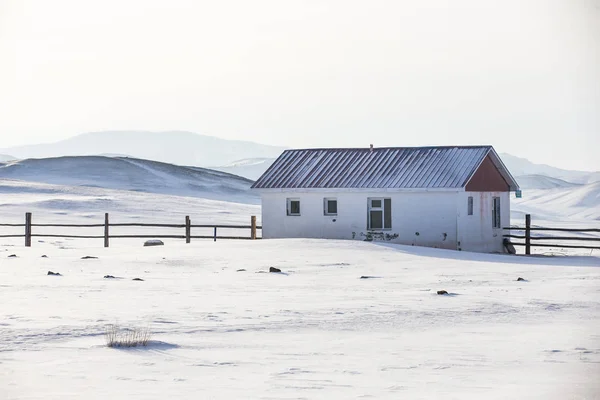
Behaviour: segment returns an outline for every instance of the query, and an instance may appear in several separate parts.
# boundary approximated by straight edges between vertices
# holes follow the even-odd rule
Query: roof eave
[[[460,192],[465,190],[461,187],[454,188],[251,188],[260,193],[324,193],[374,193],[396,193],[419,192]]]

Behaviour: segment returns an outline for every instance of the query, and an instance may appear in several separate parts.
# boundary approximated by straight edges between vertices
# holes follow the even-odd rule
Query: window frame
[[[474,201],[473,196],[469,196],[468,198],[467,211],[467,215],[469,216],[473,216],[474,212]]]
[[[367,230],[373,230],[388,231],[392,229],[392,217],[391,219],[392,211],[391,212],[392,205],[392,201],[391,197],[374,197],[372,198],[367,198]],[[371,217],[372,211],[381,211],[381,228],[373,228]],[[374,201],[380,201],[381,207],[373,207],[372,202]],[[389,216],[387,215],[386,210],[386,200],[389,201]],[[386,222],[390,221],[389,222],[389,226],[386,226]]]
[[[337,216],[338,214],[338,202],[337,198],[331,197],[327,198],[323,198],[323,210],[324,216]],[[335,202],[335,204],[336,212],[334,213],[329,212],[329,202],[331,201]]]
[[[492,197],[492,225],[493,229],[501,229],[501,202],[500,197],[496,196]]]
[[[298,198],[287,198],[286,201],[286,215],[289,216],[301,216],[301,200]],[[291,206],[292,202],[298,202],[298,213],[292,213],[292,208]]]

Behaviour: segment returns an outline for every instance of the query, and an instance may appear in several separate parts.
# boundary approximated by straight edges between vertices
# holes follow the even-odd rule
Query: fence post
[[[191,223],[190,218],[191,217],[187,216],[185,218],[185,229],[186,243],[188,243],[188,245],[191,241]]]
[[[109,213],[105,213],[104,230],[104,247],[107,248],[109,247]]]
[[[217,228],[215,225],[214,230],[214,240],[216,243],[217,239]]]
[[[525,219],[525,254],[530,256],[531,252],[531,230],[530,232],[531,224],[531,216],[530,214],[526,214]]]
[[[256,231],[257,227],[256,222],[256,216],[251,216],[251,238],[252,240],[256,239]]]
[[[26,212],[25,219],[25,246],[27,247],[31,247],[32,224],[32,213],[30,212]]]

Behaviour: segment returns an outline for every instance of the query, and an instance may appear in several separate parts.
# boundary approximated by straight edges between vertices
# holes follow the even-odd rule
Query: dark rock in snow
[[[63,276],[60,273],[51,271],[49,271],[48,270],[47,275],[56,276]]]
[[[99,257],[93,256],[85,256],[81,257],[81,259],[96,259]]]
[[[48,258],[48,256],[46,255],[42,255],[41,258]]]
[[[235,272],[242,272],[246,271],[246,269],[239,269]]]
[[[15,258],[18,256],[16,254],[12,254],[7,257],[9,258]]]
[[[145,241],[144,246],[160,246],[164,245],[164,242],[160,240],[156,239],[151,239],[153,240],[149,240]]]
[[[143,279],[139,278],[135,278],[131,280],[135,281],[145,281]]]
[[[105,275],[104,278],[107,279],[115,279],[115,276],[109,275]]]
[[[525,281],[527,280],[521,277],[518,277],[517,281]]]
[[[275,273],[279,273],[282,271],[279,269],[274,267],[270,267],[269,270],[269,272]]]
[[[436,292],[438,293],[436,294],[441,295],[448,295],[448,292],[444,290],[440,290]]]

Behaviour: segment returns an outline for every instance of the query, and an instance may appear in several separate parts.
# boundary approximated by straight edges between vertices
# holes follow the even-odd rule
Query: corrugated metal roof
[[[354,189],[427,188],[463,188],[488,153],[493,150],[491,146],[456,146],[452,147],[426,147],[380,148],[317,149],[285,150],[264,174],[251,187],[258,189],[303,188],[350,188]]]

